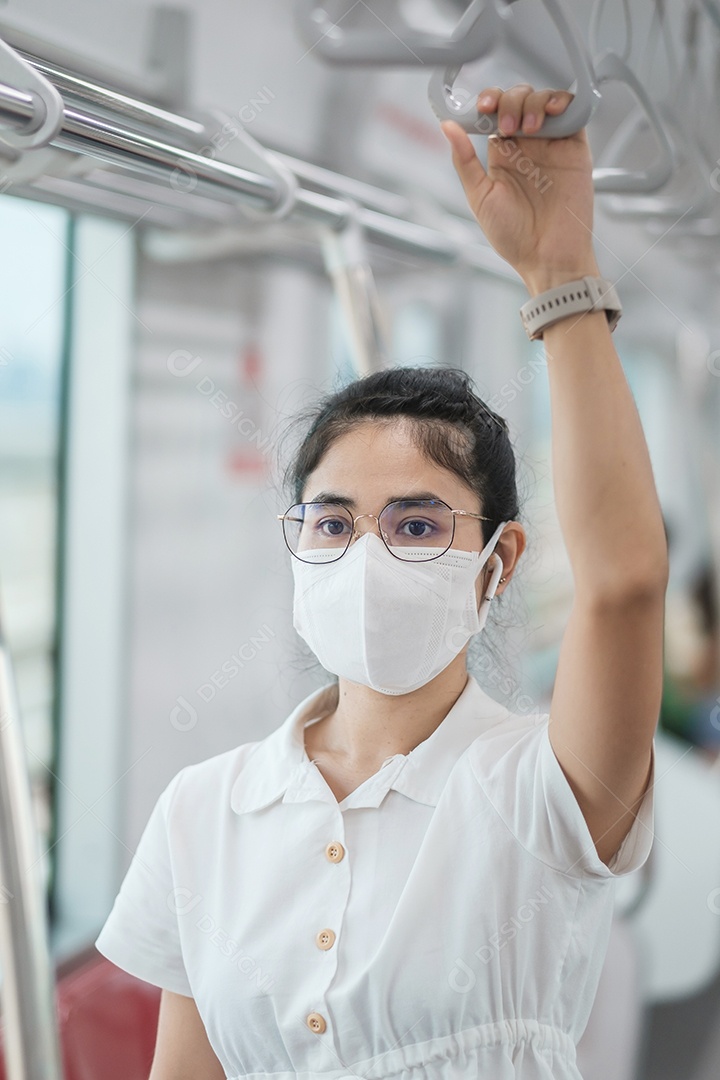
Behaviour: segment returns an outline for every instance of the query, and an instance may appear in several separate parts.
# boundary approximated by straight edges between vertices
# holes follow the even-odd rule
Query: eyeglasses
[[[378,523],[379,533],[389,552],[401,561],[430,561],[439,557],[449,549],[454,539],[456,515],[491,521],[492,519],[469,511],[452,509],[441,500],[404,500],[387,503],[378,516],[370,514],[354,516],[341,504],[315,502],[294,504],[283,514],[276,515],[282,524],[285,542],[291,553],[302,562],[327,563],[339,560],[348,549],[353,538],[357,534],[356,523],[361,517],[371,517]]]

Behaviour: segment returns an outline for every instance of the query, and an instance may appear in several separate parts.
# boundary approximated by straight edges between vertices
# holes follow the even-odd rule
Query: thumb
[[[453,120],[446,120],[441,122],[440,126],[452,149],[452,160],[468,197],[479,189],[488,179],[486,172],[476,153],[468,133]]]

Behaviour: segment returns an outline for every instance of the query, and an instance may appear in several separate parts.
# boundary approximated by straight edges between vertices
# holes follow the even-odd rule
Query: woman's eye
[[[337,536],[342,534],[343,529],[346,525],[346,522],[338,519],[327,519],[319,523],[318,528],[322,530],[326,530],[326,534],[332,536]]]
[[[430,523],[416,519],[412,519],[403,524],[403,528],[407,527],[408,533],[411,537],[418,538],[426,536],[428,533],[424,530],[429,530],[431,527]]]

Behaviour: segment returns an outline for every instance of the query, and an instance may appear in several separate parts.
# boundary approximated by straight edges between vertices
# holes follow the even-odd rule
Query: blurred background
[[[289,3],[267,0],[99,5],[88,0],[5,0],[0,18],[0,141],[0,296],[0,612],[15,679],[54,965],[75,972],[105,919],[158,793],[180,768],[271,732],[306,693],[329,680],[293,630],[290,558],[275,517],[293,500],[282,486],[282,469],[301,433],[292,420],[321,396],[368,370],[381,339],[384,364],[460,366],[471,374],[482,397],[507,419],[517,455],[527,553],[472,662],[487,693],[517,712],[547,711],[573,582],[554,509],[548,381],[542,343],[527,341],[517,310],[528,297],[520,278],[490,248],[470,214],[427,94],[432,66],[411,57],[384,64],[328,61],[322,35],[308,42]],[[672,573],[667,598],[665,693],[658,723],[657,839],[650,864],[618,889],[616,929],[594,1015],[579,1051],[584,1077],[708,1080],[720,1071],[720,583],[720,6],[708,0],[573,0],[572,18],[593,61],[610,49],[622,57],[649,97],[673,149],[672,174],[656,190],[596,193],[595,247],[601,271],[615,283],[625,308],[614,338],[643,423],[666,524]],[[577,86],[575,69],[544,3],[516,0],[502,40],[462,70],[462,86]],[[662,154],[657,135],[628,84],[606,85],[587,129],[596,165],[640,171]],[[363,29],[404,46],[425,31],[448,35],[469,5],[461,0],[389,0],[384,4],[330,2],[325,8],[348,39]],[[58,90],[64,105],[63,125],[41,146],[18,145],[19,114],[1,88],[28,89],[12,53]]]

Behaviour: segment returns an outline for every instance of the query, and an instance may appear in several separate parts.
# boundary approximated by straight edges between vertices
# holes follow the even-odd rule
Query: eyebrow
[[[321,491],[314,497],[304,501],[308,502],[319,503],[323,502],[341,505],[350,509],[356,508],[357,504],[352,498],[337,493],[326,491]],[[425,491],[420,491],[391,496],[385,500],[385,504],[397,501],[411,501],[428,500],[445,501],[439,497],[436,493]]]

